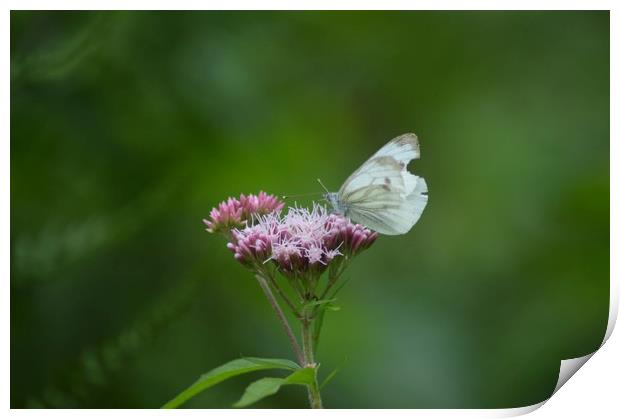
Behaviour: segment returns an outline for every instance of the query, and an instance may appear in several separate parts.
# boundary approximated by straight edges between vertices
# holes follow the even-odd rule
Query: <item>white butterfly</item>
[[[426,180],[407,172],[407,166],[410,161],[420,157],[419,143],[415,134],[409,133],[392,139],[348,177],[338,192],[327,192],[324,197],[331,205],[334,213],[344,215],[352,220],[380,233],[388,235],[406,234],[419,219],[428,201]]]

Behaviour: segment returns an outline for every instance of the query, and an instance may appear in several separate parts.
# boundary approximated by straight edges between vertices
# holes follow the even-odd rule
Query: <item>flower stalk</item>
[[[313,369],[313,378],[306,383],[310,408],[323,408],[317,374],[319,365],[314,357],[325,313],[334,297],[344,284],[340,284],[336,290],[332,290],[353,257],[372,245],[377,237],[376,233],[339,215],[331,214],[321,205],[314,204],[312,209],[289,207],[286,215],[282,213],[283,203],[273,196],[262,192],[257,195],[251,195],[228,199],[212,210],[209,218],[204,220],[208,232],[222,234],[230,240],[227,245],[237,261],[252,271],[285,332],[299,364],[303,367]],[[272,289],[300,322],[301,346]],[[289,293],[297,297],[292,299],[282,287],[285,282],[289,285]],[[277,280],[277,275],[285,279],[284,283]]]
[[[286,317],[272,292],[266,279],[260,274],[256,274],[255,276],[268,301],[274,310],[290,342],[297,359],[300,364],[303,365],[305,358],[293,331]]]
[[[305,361],[304,366],[316,369],[315,370],[314,379],[312,384],[307,386],[308,396],[311,408],[315,409],[319,409],[323,408],[322,401],[317,379],[318,365],[314,359],[313,338],[312,334],[313,326],[313,319],[306,316],[304,316],[301,321],[302,331],[302,343]]]

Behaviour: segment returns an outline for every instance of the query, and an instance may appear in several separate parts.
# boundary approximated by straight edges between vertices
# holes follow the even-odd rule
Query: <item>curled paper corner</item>
[[[549,398],[550,398],[575,374],[608,340],[615,327],[618,311],[618,306],[617,301],[611,301],[610,304],[609,316],[605,335],[601,343],[597,349],[591,353],[583,356],[564,360],[561,360],[560,369],[557,383],[553,392]]]
[[[495,417],[500,417],[505,418],[510,417],[514,417],[528,414],[536,410],[544,404],[549,399],[527,406],[515,408],[500,409]]]
[[[584,356],[565,360],[561,360],[560,369],[556,386],[550,396],[541,402],[526,406],[517,408],[501,409],[496,417],[514,417],[528,414],[543,406],[549,400],[598,350]]]
[[[549,400],[598,350],[584,356],[565,360],[561,360],[560,369],[556,386],[550,396],[540,402],[530,405],[516,408],[500,409],[495,417],[514,417],[528,414],[543,406]],[[601,345],[605,344],[606,338]]]
[[[606,331],[603,340],[597,349],[591,353],[583,356],[569,359],[561,360],[557,383],[551,395],[546,399],[538,403],[531,405],[522,407],[505,409],[498,410],[496,417],[512,417],[524,415],[532,412],[543,406],[559,390],[595,353],[599,351],[609,338],[614,329],[618,315],[618,301],[617,297],[618,293],[613,291],[615,290],[613,280],[610,292],[610,304],[608,321]],[[619,285],[616,282],[615,286]]]
[[[608,320],[605,334],[601,343],[597,349],[591,353],[580,357],[564,360],[561,361],[560,370],[557,384],[551,396],[557,392],[588,360],[606,343],[615,327],[618,314],[618,303],[617,298],[613,298],[617,295],[611,288],[610,293],[611,297]]]
[[[598,350],[584,356],[565,360],[561,360],[560,369],[557,383],[551,397],[593,356]]]

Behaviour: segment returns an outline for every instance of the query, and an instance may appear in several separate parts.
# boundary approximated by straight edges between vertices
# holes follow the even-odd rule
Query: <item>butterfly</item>
[[[414,175],[406,170],[409,161],[420,158],[420,151],[417,135],[409,133],[397,137],[388,142],[348,177],[338,192],[327,192],[323,197],[329,202],[333,213],[340,214],[377,232],[388,235],[406,234],[419,219],[428,202],[428,189],[424,178]]]

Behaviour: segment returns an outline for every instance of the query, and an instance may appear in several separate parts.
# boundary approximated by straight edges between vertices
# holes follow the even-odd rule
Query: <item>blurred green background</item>
[[[600,345],[607,323],[609,286],[609,13],[599,12],[11,12],[11,407],[159,407],[206,371],[240,355],[293,358],[286,339],[252,276],[233,260],[222,239],[205,233],[201,220],[216,203],[229,196],[264,190],[277,194],[319,192],[318,176],[334,191],[353,170],[390,138],[412,130],[421,138],[422,156],[410,169],[428,180],[430,201],[420,221],[408,235],[381,238],[347,270],[351,280],[339,297],[342,310],[328,315],[318,356],[323,376],[346,361],[343,370],[323,391],[327,408],[483,408],[524,406],[546,399],[556,384],[560,359],[584,355]],[[251,380],[266,374],[258,373],[221,384],[191,401],[187,407],[229,407]],[[306,407],[305,391],[294,386],[260,403],[256,407]]]

